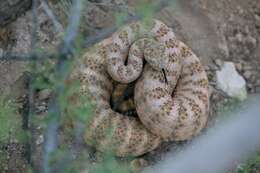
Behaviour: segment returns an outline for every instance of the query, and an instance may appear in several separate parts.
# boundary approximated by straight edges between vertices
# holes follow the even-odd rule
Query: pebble
[[[206,65],[205,67],[205,71],[209,71],[210,69],[210,67]]]
[[[223,62],[219,59],[215,59],[214,62],[217,66],[221,67],[223,64]]]
[[[41,135],[37,138],[36,143],[38,145],[39,145],[43,143],[44,142],[44,138],[43,135]]]
[[[211,70],[215,71],[219,69],[215,64],[209,64],[208,66],[209,70]]]
[[[243,8],[240,6],[237,7],[239,14],[243,14],[244,12]]]
[[[214,94],[212,94],[211,98],[214,102],[215,101],[219,99],[219,97],[215,92]]]
[[[51,93],[52,92],[48,89],[43,89],[45,90],[41,90],[38,94],[38,95],[39,100],[42,100],[40,101],[48,99],[50,97]]]
[[[43,105],[41,105],[37,106],[37,108],[36,113],[40,113],[46,111],[47,107]]]
[[[260,16],[255,14],[255,16],[254,14],[256,22],[255,23],[256,27],[260,27]]]
[[[237,33],[236,35],[236,39],[240,42],[242,42],[243,38],[243,37],[242,33]]]
[[[255,48],[257,44],[257,39],[251,36],[247,36],[249,37],[246,37],[245,41],[248,43],[249,43],[251,48]]]
[[[242,71],[243,67],[241,63],[237,63],[235,64],[236,70],[238,70],[240,73]]]
[[[243,75],[244,76],[246,80],[250,80],[251,76],[252,76],[252,72],[250,71],[245,71]]]
[[[141,159],[135,159],[132,161],[131,162],[131,169],[133,173],[140,173],[143,169],[149,165],[148,163],[145,159],[139,158]]]
[[[252,83],[248,83],[247,86],[250,93],[255,93],[255,88]]]

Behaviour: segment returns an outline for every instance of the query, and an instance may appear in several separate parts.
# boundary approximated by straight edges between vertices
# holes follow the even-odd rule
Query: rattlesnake
[[[181,42],[177,40],[172,30],[160,21],[153,20],[148,23],[135,22],[124,27],[107,39],[96,45],[87,51],[83,56],[83,63],[79,64],[77,76],[81,84],[81,92],[83,95],[90,96],[95,105],[94,111],[85,133],[85,141],[90,145],[94,146],[101,151],[112,150],[116,156],[137,156],[153,150],[159,146],[165,140],[184,140],[199,132],[206,122],[208,105],[208,96],[207,77],[200,63],[192,51]],[[124,116],[112,110],[109,102],[112,90],[112,79],[125,83],[128,83],[136,80],[141,75],[137,81],[135,89],[135,102],[139,118],[135,117]],[[147,62],[143,72],[143,54]],[[151,114],[152,109],[151,106],[155,106],[156,114]],[[173,98],[169,98],[176,86],[177,91],[173,93]],[[166,102],[160,99],[164,97],[171,99]],[[200,77],[202,82],[192,79],[197,79],[196,76]],[[198,86],[198,89],[189,87],[193,85]],[[145,109],[151,109],[147,114]],[[125,61],[129,52],[126,66]],[[202,95],[195,94],[199,92],[204,94]],[[155,100],[149,103],[148,99]],[[130,52],[128,50],[131,45]],[[184,68],[192,68],[187,70]],[[173,100],[177,97],[177,101]],[[201,102],[202,97],[204,102]]]

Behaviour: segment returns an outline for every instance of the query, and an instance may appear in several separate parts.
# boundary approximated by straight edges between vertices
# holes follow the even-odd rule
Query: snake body
[[[110,44],[111,40],[105,40],[86,52],[83,56],[83,61],[78,68],[77,77],[79,78],[81,85],[81,94],[91,97],[94,104],[94,110],[89,123],[88,123],[84,138],[87,144],[94,146],[98,150],[102,151],[111,150],[118,156],[138,156],[153,150],[159,146],[162,142],[161,138],[148,130],[140,121],[137,117],[125,116],[112,110],[109,102],[112,91],[112,79],[106,71],[105,50],[106,45]]]
[[[172,30],[160,21],[156,20],[148,23],[136,22],[123,27],[109,38],[94,46],[94,48],[87,50],[83,57],[83,63],[80,64],[77,75],[81,84],[81,91],[83,95],[90,96],[95,105],[94,112],[85,132],[85,140],[87,144],[94,146],[101,151],[112,150],[116,156],[137,156],[151,151],[158,147],[162,141],[169,140],[181,140],[188,139],[199,132],[205,125],[207,119],[208,99],[208,86],[206,74],[199,60],[191,50],[183,43],[177,40]],[[113,88],[112,83],[113,80],[123,83],[128,83],[136,81],[134,97],[138,117],[125,116],[113,110],[110,105],[110,99]]]
[[[209,101],[207,76],[199,60],[193,52],[183,43],[179,41],[176,41],[177,48],[181,50],[180,53],[182,68],[181,74],[177,81],[176,86],[169,82],[165,81],[165,79],[169,79],[171,74],[167,73],[167,70],[163,75],[163,73],[152,68],[147,64],[141,77],[137,82],[135,88],[135,97],[136,109],[139,117],[144,125],[155,134],[159,135],[165,140],[184,140],[189,139],[200,132],[207,122],[207,118]],[[187,53],[183,52],[187,50]]]

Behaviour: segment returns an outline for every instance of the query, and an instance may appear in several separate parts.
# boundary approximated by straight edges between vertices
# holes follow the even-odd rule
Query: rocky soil
[[[260,93],[260,17],[260,5],[259,0],[219,0],[215,1],[209,0],[177,0],[173,5],[165,7],[154,15],[173,28],[178,38],[182,40],[190,46],[201,59],[206,69],[210,81],[211,95],[211,111],[208,126],[214,124],[219,111],[229,105],[232,100],[225,92],[221,91],[217,85],[216,71],[222,68],[225,61],[233,62],[238,72],[246,80],[246,88],[249,94]],[[82,24],[80,28],[81,34],[85,37],[99,33],[102,29],[110,27],[115,24],[115,17],[112,17],[115,12],[129,11],[131,13],[135,13],[132,9],[138,5],[138,0],[106,0],[92,1],[88,0],[91,2],[84,10]],[[0,27],[0,57],[9,51],[19,54],[25,54],[31,50],[31,34],[33,30],[33,24],[32,11],[30,10],[21,15],[18,19],[3,27]],[[28,62],[20,61],[0,60],[0,93],[13,93],[20,91],[14,98],[20,98],[27,94],[26,83],[30,79],[25,71],[28,71]],[[44,7],[41,3],[38,7],[38,18],[37,43],[36,45],[39,50],[46,50],[53,51],[60,42],[60,35],[53,25],[50,19],[43,10]],[[0,163],[0,170],[4,170],[4,172],[25,172],[27,168],[24,163],[28,161],[24,156],[25,148],[19,144],[10,143],[6,148],[0,147],[0,153],[7,153],[18,160],[21,164],[13,165],[12,161],[8,162],[8,165]],[[40,125],[36,125],[32,124],[28,130],[32,137],[31,144],[32,154],[29,161],[36,171],[41,167],[42,146],[44,141],[43,133],[44,127]],[[179,150],[190,141],[178,143],[165,143],[157,150],[144,156],[141,161],[137,163],[133,162],[134,167],[140,167],[155,163],[162,159],[169,150]],[[35,100],[37,118],[42,119],[48,110],[47,105],[50,95],[50,91],[43,90],[36,93]],[[68,10],[66,5],[58,3],[52,0],[52,9],[58,17],[58,18],[64,29],[67,24],[67,18],[66,14]],[[99,162],[101,155],[90,149],[92,151],[89,155],[93,162]],[[63,136],[61,131],[61,141],[66,142],[70,145],[73,141]],[[83,143],[78,150],[85,150],[86,147]],[[153,0],[147,0],[148,3]]]

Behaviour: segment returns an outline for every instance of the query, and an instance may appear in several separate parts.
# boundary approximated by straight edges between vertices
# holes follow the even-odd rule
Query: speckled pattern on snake
[[[153,20],[149,22],[134,22],[121,28],[110,37],[85,52],[83,56],[83,63],[79,64],[77,76],[80,79],[82,95],[90,96],[95,105],[93,115],[87,127],[85,134],[85,139],[86,143],[101,151],[112,150],[117,156],[137,156],[151,151],[158,147],[163,141],[174,140],[186,140],[197,134],[206,125],[209,102],[208,87],[208,82],[206,74],[199,60],[193,52],[183,43],[176,38],[172,30],[167,26],[158,20]],[[112,109],[109,101],[112,93],[112,81],[114,80],[126,84],[135,81],[135,86],[134,99],[138,117],[124,116]]]

